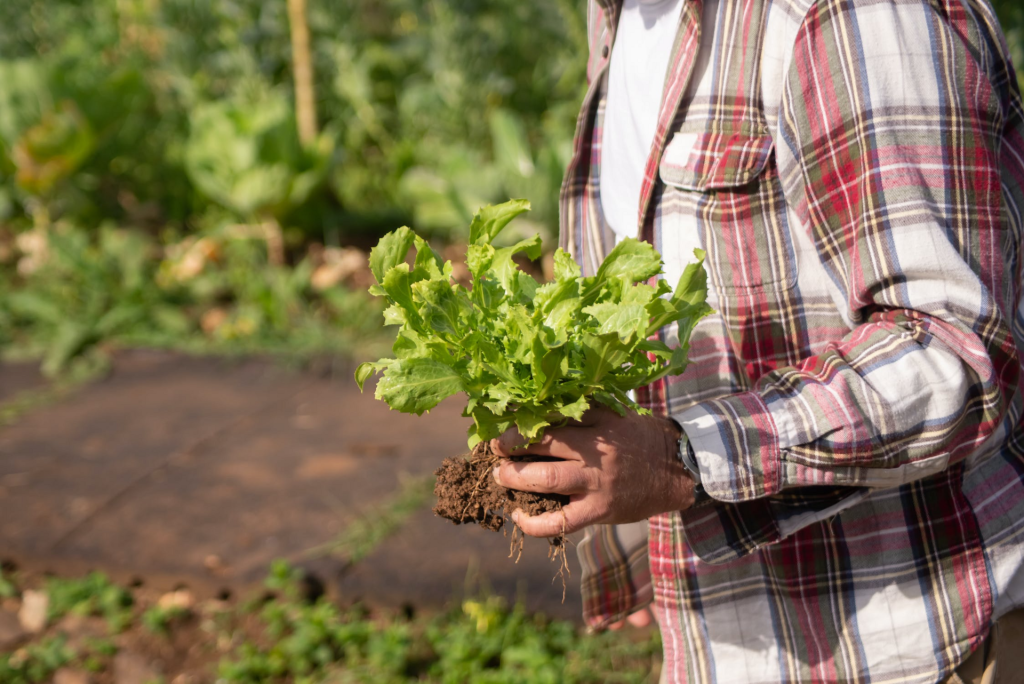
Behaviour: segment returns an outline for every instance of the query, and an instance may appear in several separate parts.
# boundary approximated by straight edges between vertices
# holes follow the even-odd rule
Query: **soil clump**
[[[435,473],[437,479],[434,492],[438,499],[433,511],[456,524],[475,523],[487,530],[504,531],[506,522],[515,510],[519,509],[531,516],[553,511],[560,511],[569,501],[569,496],[528,492],[506,488],[497,484],[492,475],[493,469],[502,459],[491,450],[489,442],[478,443],[470,454],[445,459]],[[560,561],[565,567],[565,534],[550,538],[549,557]],[[513,523],[510,557],[517,552],[521,553],[523,541],[521,530]],[[531,456],[513,457],[512,461],[537,459]]]

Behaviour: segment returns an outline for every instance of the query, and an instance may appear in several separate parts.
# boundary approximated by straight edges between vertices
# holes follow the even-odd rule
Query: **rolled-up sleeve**
[[[830,280],[834,301],[851,325],[849,334],[801,362],[765,373],[750,391],[700,403],[677,416],[693,443],[709,496],[733,504],[772,496],[791,488],[822,485],[872,488],[897,486],[941,471],[979,449],[1020,415],[1019,359],[1011,328],[1019,296],[1016,267],[1017,239],[1007,224],[1001,170],[1001,145],[1009,104],[970,45],[971,18],[923,1],[918,3],[819,3],[808,13],[798,34],[788,72],[776,136],[777,160],[786,198],[803,225]]]

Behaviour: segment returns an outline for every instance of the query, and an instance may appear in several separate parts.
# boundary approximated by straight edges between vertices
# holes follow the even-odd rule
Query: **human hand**
[[[624,418],[602,405],[588,411],[581,422],[546,431],[540,442],[523,447],[525,440],[513,429],[490,443],[495,454],[502,457],[529,455],[551,457],[560,460],[546,461],[503,461],[493,472],[499,485],[517,490],[568,495],[570,502],[561,509],[531,517],[517,509],[512,518],[523,532],[531,536],[549,537],[572,532],[597,523],[617,524],[639,521],[663,512],[688,508],[694,501],[694,481],[676,457],[678,430],[674,423],[664,418],[638,415],[630,410]]]
[[[609,630],[616,631],[620,630],[627,624],[633,627],[638,628],[646,627],[652,624],[653,620],[652,614],[649,608],[643,608],[632,613],[626,619],[610,624],[608,627]]]

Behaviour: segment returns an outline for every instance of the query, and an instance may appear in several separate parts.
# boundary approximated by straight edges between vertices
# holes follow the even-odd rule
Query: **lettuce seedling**
[[[463,391],[469,398],[463,415],[474,419],[469,431],[469,448],[514,426],[527,440],[538,440],[546,427],[579,418],[597,401],[624,415],[627,409],[648,413],[630,398],[629,391],[686,369],[690,336],[697,322],[712,311],[706,303],[707,283],[702,251],[695,250],[697,261],[685,269],[674,291],[664,279],[653,280],[663,271],[661,257],[648,243],[626,238],[613,249],[593,276],[584,277],[570,255],[559,248],[554,257],[554,281],[542,285],[517,268],[513,257],[519,253],[536,260],[542,252],[540,235],[497,249],[492,242],[507,224],[530,207],[525,199],[483,208],[472,221],[466,263],[473,280],[469,289],[452,282],[452,263],[443,261],[423,239],[404,227],[384,236],[370,254],[370,268],[377,282],[369,292],[386,299],[385,324],[400,326],[393,350],[395,357],[359,365],[355,374],[360,390],[374,373],[382,373],[374,394],[396,410],[420,415],[447,397]],[[674,349],[653,337],[661,327],[677,322],[679,346]],[[406,258],[413,247],[416,256],[410,265]]]

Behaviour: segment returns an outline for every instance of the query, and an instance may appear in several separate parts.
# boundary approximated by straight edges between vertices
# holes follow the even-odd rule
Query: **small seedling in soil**
[[[602,404],[625,416],[626,412],[650,413],[630,399],[630,391],[686,369],[690,335],[699,320],[712,311],[706,303],[707,283],[702,251],[695,251],[696,261],[685,269],[674,291],[663,278],[661,257],[648,243],[626,238],[612,250],[594,275],[584,277],[570,255],[560,249],[554,255],[554,281],[542,285],[517,267],[514,257],[539,258],[542,245],[539,234],[506,247],[495,247],[495,239],[512,220],[529,209],[528,201],[515,200],[482,209],[472,221],[466,263],[472,279],[468,288],[454,281],[452,264],[442,260],[421,237],[404,227],[384,236],[370,254],[370,269],[377,283],[369,292],[386,300],[385,324],[400,326],[393,348],[394,357],[360,365],[355,373],[360,389],[373,374],[382,373],[374,395],[396,410],[419,415],[460,391],[468,396],[464,414],[474,420],[469,432],[470,455],[445,459],[437,473],[435,512],[459,524],[470,522],[498,532],[516,508],[531,515],[560,509],[569,501],[563,496],[525,493],[499,487],[490,475],[499,460],[487,443],[513,427],[530,443],[541,439],[545,429],[579,421],[590,407]],[[675,323],[678,344],[672,347],[654,336],[659,330]],[[552,540],[554,555],[564,560],[564,535]],[[514,552],[517,528],[513,527]]]

